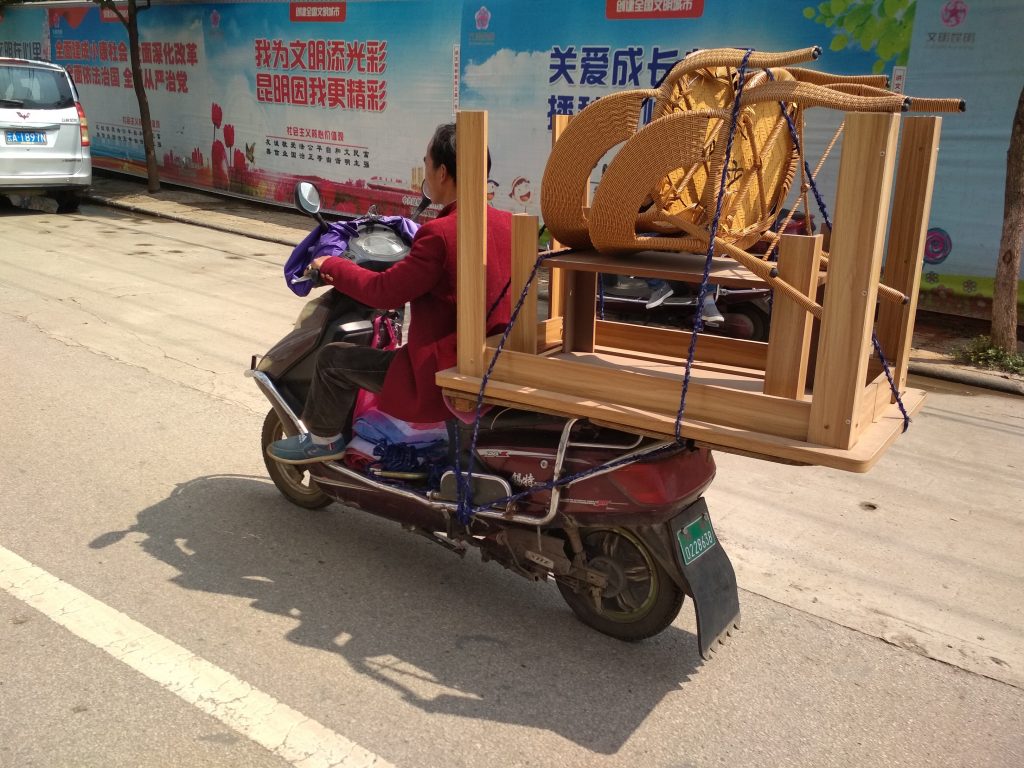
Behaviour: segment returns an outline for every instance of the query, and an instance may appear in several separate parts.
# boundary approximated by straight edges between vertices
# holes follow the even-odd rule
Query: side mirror
[[[420,216],[432,202],[429,196],[427,182],[424,180],[421,184],[421,199],[411,217],[413,221],[417,220]]]
[[[316,216],[320,212],[321,206],[321,200],[319,192],[316,186],[310,182],[306,181],[301,181],[296,184],[294,193],[295,203],[297,207],[306,213],[312,216]]]

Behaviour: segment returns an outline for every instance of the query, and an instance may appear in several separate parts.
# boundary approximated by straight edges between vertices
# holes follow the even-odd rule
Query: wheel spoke
[[[608,548],[608,555],[613,558],[618,550],[621,537],[616,534],[610,534],[609,538],[611,542]]]
[[[623,569],[627,581],[635,583],[649,581],[650,579],[650,571],[646,564],[643,564]]]
[[[605,531],[600,533],[600,538],[598,547],[596,548],[600,554],[610,559],[614,560],[619,547],[619,543],[621,538],[618,534],[610,531]]]
[[[618,594],[615,599],[621,609],[630,613],[634,612],[639,608],[639,604],[635,602],[631,593],[627,590],[624,590]]]

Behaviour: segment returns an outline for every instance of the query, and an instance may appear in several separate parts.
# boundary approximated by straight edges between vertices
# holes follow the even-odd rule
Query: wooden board
[[[460,202],[457,225],[459,249],[457,268],[457,294],[459,298],[457,359],[459,369],[464,372],[482,375],[487,364],[484,359],[485,335],[483,319],[486,315],[486,282],[481,278],[486,272],[487,215],[486,217],[487,113],[482,111],[462,111],[457,116],[456,140],[458,149],[457,195]]]
[[[810,439],[819,444],[848,450],[856,444],[863,425],[856,419],[866,374],[895,162],[899,117],[893,114],[853,113],[847,115],[835,207],[837,214],[833,224],[829,269],[816,361]]]
[[[692,332],[602,320],[597,320],[595,342],[599,347],[616,348],[673,357],[683,361],[688,353]],[[765,371],[768,343],[736,339],[704,333],[699,335],[696,347],[696,357],[702,362],[714,363]]]
[[[546,266],[587,272],[625,274],[641,277],[657,278],[698,284],[702,281],[706,255],[701,254],[646,251],[625,256],[611,256],[592,251],[563,251],[553,255],[544,262]],[[721,286],[735,288],[765,287],[765,283],[752,272],[732,259],[721,257],[714,257],[708,281]],[[819,279],[824,279],[824,272]]]
[[[717,450],[796,463],[818,465],[851,472],[867,472],[903,431],[903,419],[895,405],[890,405],[876,420],[865,426],[856,445],[848,450],[827,447],[792,438],[685,418],[680,428],[681,437],[694,439]],[[485,401],[489,403],[562,415],[584,417],[626,431],[672,438],[675,434],[675,418],[633,406],[607,402],[499,381],[489,381]],[[465,398],[468,393],[475,397],[482,379],[460,374],[454,368],[438,373],[437,381],[449,396]],[[909,389],[903,395],[904,405],[912,416],[922,407],[926,394],[923,390]]]
[[[891,225],[882,281],[905,294],[910,298],[906,306],[882,302],[879,307],[877,336],[881,347],[893,367],[894,378],[900,390],[905,386],[909,363],[912,331],[917,308],[921,272],[930,211],[941,125],[940,117],[913,117],[905,120],[898,164]],[[881,362],[873,361],[871,371],[881,370]]]
[[[813,317],[783,292],[779,292],[773,302],[765,376],[765,392],[769,394],[805,400]],[[783,235],[779,246],[779,276],[813,300],[817,290],[816,275],[821,254],[821,235],[809,236]]]

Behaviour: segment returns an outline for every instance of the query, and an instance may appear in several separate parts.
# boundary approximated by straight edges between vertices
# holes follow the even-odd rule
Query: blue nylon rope
[[[482,412],[484,392],[498,358],[502,351],[527,297],[530,288],[543,261],[547,258],[546,254],[540,254],[537,258],[504,331],[495,352],[483,377],[477,396],[472,437],[470,447],[470,456],[475,455]],[[461,467],[461,453],[458,449],[457,441],[456,473],[458,492],[457,518],[464,525],[468,524],[474,513],[470,500],[471,496],[472,462],[464,474]]]
[[[731,122],[714,216],[712,220],[709,235],[709,244],[704,267],[702,280],[698,294],[679,405],[675,425],[675,438],[677,442],[682,442],[681,427],[695,354],[698,335],[703,329],[702,307],[707,294],[710,271],[728,177],[729,166],[737,125],[741,97],[745,84],[746,66],[754,49],[748,48],[737,72],[738,85],[734,100],[731,118]]]
[[[808,182],[826,226],[832,228],[831,221],[824,201],[817,186],[808,162],[803,158],[803,165]],[[782,114],[786,119],[790,135],[793,142],[795,151],[802,156],[801,147],[795,124],[786,107],[785,103],[780,101],[779,103]],[[765,73],[773,82],[775,78],[771,71],[766,69]],[[771,258],[778,245],[777,241],[767,256]]]
[[[882,348],[876,333],[872,333],[872,343],[882,365],[885,374],[896,400],[897,405],[903,417],[903,432],[908,431],[911,419],[903,403]]]

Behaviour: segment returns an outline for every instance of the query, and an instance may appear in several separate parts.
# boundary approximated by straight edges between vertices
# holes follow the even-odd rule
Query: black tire
[[[79,193],[72,191],[62,191],[53,193],[52,197],[57,202],[57,214],[73,213],[78,211],[81,201]]]
[[[768,314],[754,304],[744,303],[732,308],[724,313],[725,323],[717,332],[721,335],[747,340],[767,342],[769,340],[770,320]]]
[[[589,566],[609,577],[609,585],[600,594],[597,588],[557,581],[558,588],[564,600],[582,622],[604,634],[624,641],[635,642],[653,636],[668,627],[679,613],[684,600],[684,594],[638,536],[623,528],[594,528],[581,531],[583,545]]]
[[[267,471],[278,490],[291,502],[306,509],[320,509],[331,503],[333,499],[322,491],[309,474],[301,465],[290,465],[275,461],[266,453],[267,445],[286,436],[282,422],[276,411],[272,407],[265,419],[262,430],[261,441],[262,454]]]

